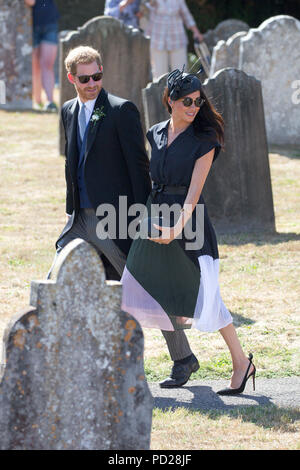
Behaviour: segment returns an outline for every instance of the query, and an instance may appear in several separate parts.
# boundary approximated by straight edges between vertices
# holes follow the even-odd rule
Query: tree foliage
[[[203,32],[215,28],[218,23],[224,20],[231,18],[239,19],[246,22],[251,27],[258,27],[263,21],[272,16],[281,15],[290,15],[300,20],[300,0],[213,0],[185,0],[195,19],[199,28]]]

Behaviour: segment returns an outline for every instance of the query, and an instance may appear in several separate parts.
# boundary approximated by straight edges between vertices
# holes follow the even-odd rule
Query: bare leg
[[[47,96],[47,100],[50,102],[53,102],[53,93],[55,82],[54,65],[57,53],[57,45],[49,43],[43,42],[40,47],[41,51],[40,52],[40,63],[42,83]]]
[[[249,364],[249,361],[242,349],[241,345],[237,336],[236,331],[232,323],[226,327],[219,330],[225,341],[229,349],[232,358],[233,368],[233,374],[231,379],[230,388],[238,388],[241,384]],[[253,370],[253,366],[250,366],[249,375]]]
[[[33,98],[35,103],[40,104],[41,104],[41,99],[42,85],[41,81],[40,58],[40,46],[33,48],[32,59],[32,65],[33,87]]]

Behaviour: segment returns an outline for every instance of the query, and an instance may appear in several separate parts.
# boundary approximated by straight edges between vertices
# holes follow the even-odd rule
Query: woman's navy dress
[[[177,238],[168,244],[160,244],[144,238],[136,238],[132,244],[121,280],[123,287],[122,310],[128,312],[138,320],[142,327],[158,328],[162,330],[173,330],[194,327],[203,331],[215,331],[232,323],[232,317],[221,299],[219,287],[219,257],[216,236],[210,221],[202,194],[197,204],[202,204],[204,209],[204,243],[197,247],[189,245],[194,241],[183,235],[181,239]],[[189,187],[196,160],[215,148],[214,161],[217,157],[221,148],[213,129],[196,135],[192,124],[167,147],[169,120],[154,125],[148,132],[147,136],[152,148],[150,171],[153,182],[170,186],[184,186]],[[143,217],[156,215],[150,212],[154,204],[166,204],[170,206],[177,203],[182,207],[187,194],[172,194],[152,190],[146,204],[148,212]],[[198,220],[196,226],[196,208],[191,219],[192,229],[199,229]]]

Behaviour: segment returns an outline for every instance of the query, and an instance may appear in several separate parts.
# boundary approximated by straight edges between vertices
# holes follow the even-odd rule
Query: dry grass
[[[299,295],[300,290],[299,261],[300,219],[299,212],[300,153],[279,152],[270,154],[270,160],[277,233],[272,235],[246,234],[219,237],[219,247],[221,264],[220,283],[223,300],[233,314],[239,337],[246,351],[253,351],[259,375],[267,377],[295,375],[300,374]],[[28,304],[31,279],[44,279],[54,257],[54,243],[65,222],[65,203],[64,160],[58,156],[57,115],[34,113],[11,113],[0,111],[0,142],[2,153],[0,164],[1,179],[0,198],[0,331],[7,319]],[[278,448],[299,449],[299,429],[296,424],[300,414],[293,410],[268,409],[249,407],[248,411],[240,410],[236,413],[216,414],[181,409],[164,413],[155,409],[153,422],[152,449],[229,448]],[[189,330],[188,335],[193,349],[202,364],[195,378],[212,378],[229,377],[231,366],[228,352],[219,334],[206,334]],[[167,374],[171,365],[164,341],[159,331],[145,329],[145,368],[149,380],[158,380]]]
[[[272,407],[259,408],[255,407],[249,407],[226,413],[218,412],[190,411],[180,407],[174,411],[163,412],[157,408],[154,412],[151,439],[151,450],[158,450],[259,450],[300,450],[300,412]]]
[[[45,278],[55,252],[54,247],[55,240],[65,222],[64,207],[65,192],[64,185],[64,161],[57,153],[57,115],[34,113],[6,113],[2,111],[0,115],[0,143],[3,157],[0,163],[1,180],[0,197],[0,281],[1,289],[0,320],[16,312],[28,304],[29,299],[30,283],[32,279]]]

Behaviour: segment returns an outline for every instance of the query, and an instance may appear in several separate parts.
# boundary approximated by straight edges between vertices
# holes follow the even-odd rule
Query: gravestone
[[[32,50],[32,28],[31,9],[26,7],[24,1],[16,0],[0,0],[0,81],[5,84],[5,99],[0,99],[0,109],[32,109],[32,62],[31,58]]]
[[[260,231],[274,231],[275,225],[272,192],[270,174],[261,85],[259,81],[243,72],[232,68],[227,68],[218,72],[211,78],[206,80],[203,85],[204,91],[216,108],[222,115],[225,121],[225,147],[211,169],[204,187],[203,194],[211,218],[218,232]],[[163,106],[159,104],[166,81],[167,74],[157,83],[150,84],[143,92],[146,109],[149,114],[145,119],[150,125],[165,120],[166,116]]]
[[[142,90],[143,105],[144,113],[145,124],[147,130],[153,125],[158,122],[166,120],[170,117],[167,109],[163,106],[162,102],[162,98],[164,90],[166,86],[167,78],[168,74],[166,74],[148,84],[146,88]]]
[[[213,50],[211,61],[210,76],[211,77],[218,71],[224,68],[239,68],[239,58],[240,44],[241,38],[245,36],[247,33],[245,30],[240,32],[236,33],[232,36],[226,41],[221,40],[216,45]]]
[[[100,51],[104,67],[103,86],[110,93],[132,101],[142,113],[142,98],[141,91],[151,79],[151,70],[149,44],[150,40],[137,29],[125,25],[115,18],[102,16],[94,18],[89,21],[75,31],[70,32],[65,38],[60,41],[60,81],[61,87],[60,106],[66,101],[75,97],[76,93],[73,85],[68,82],[64,65],[64,61],[69,50],[80,45],[88,45]],[[64,136],[61,128],[60,149],[62,154],[64,150]]]
[[[275,145],[288,146],[300,146],[300,104],[292,98],[295,92],[293,86],[294,82],[299,79],[300,49],[300,21],[292,17],[281,15],[269,18],[256,29],[249,30],[248,34],[241,39],[239,68],[248,74],[252,75],[261,81],[263,94],[268,142]]]
[[[212,168],[203,192],[206,201],[210,212],[219,227],[226,227],[226,231],[242,230],[247,231],[275,231],[275,223],[272,192],[265,123],[261,84],[258,80],[241,71],[231,68],[227,68],[218,72],[210,79],[205,82],[204,90],[207,96],[213,97],[217,108],[224,118],[225,124],[225,150],[221,153],[220,158]]]
[[[204,33],[204,39],[211,53],[212,53],[213,49],[217,43],[221,40],[227,41],[231,36],[238,32],[245,31],[249,31],[249,25],[241,20],[233,19],[228,19],[219,23],[213,30],[209,30]]]
[[[144,376],[143,359],[143,335],[140,326],[131,316],[120,311],[121,297],[121,286],[119,282],[107,285],[102,264],[94,248],[82,240],[76,239],[61,251],[53,280],[33,281],[31,287],[31,307],[17,316],[7,327],[1,349],[0,392],[0,449],[42,449],[46,450],[77,449],[95,450],[124,449],[130,450],[149,449],[153,400]]]

